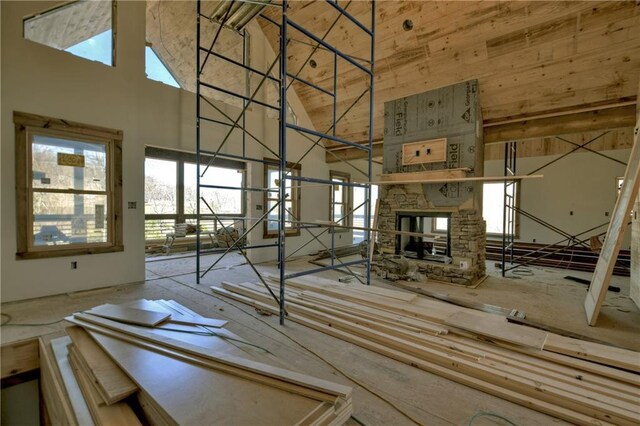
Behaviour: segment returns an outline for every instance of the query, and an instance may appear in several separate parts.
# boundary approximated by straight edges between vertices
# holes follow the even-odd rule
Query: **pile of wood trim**
[[[122,305],[102,305],[66,318],[73,326],[66,328],[66,336],[41,344],[46,357],[47,405],[54,405],[52,423],[92,425],[127,424],[176,425],[185,424],[252,424],[341,425],[352,415],[351,388],[283,368],[274,356],[222,328],[226,321],[202,317],[174,301],[157,301],[139,300]]]
[[[425,298],[415,294],[358,285],[349,286],[315,277],[300,277],[287,281],[286,295],[288,319],[386,356],[499,397],[577,424],[600,425],[610,424],[631,425],[640,424],[640,353],[570,338],[510,323],[502,316],[472,310]],[[262,285],[250,283],[235,284],[224,282],[222,288],[211,287],[214,292],[266,311],[277,312],[277,307]],[[267,276],[276,289],[276,276]]]

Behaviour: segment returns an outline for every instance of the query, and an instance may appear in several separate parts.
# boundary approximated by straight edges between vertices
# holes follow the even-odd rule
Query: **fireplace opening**
[[[422,211],[420,212],[396,212],[396,230],[406,232],[414,233],[423,235],[400,234],[396,236],[395,254],[418,260],[425,260],[445,263],[449,263],[451,254],[450,233],[451,213]]]

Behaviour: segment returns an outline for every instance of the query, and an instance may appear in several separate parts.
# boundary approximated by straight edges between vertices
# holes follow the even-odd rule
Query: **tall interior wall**
[[[576,152],[541,170],[538,174],[543,174],[545,178],[523,180],[519,188],[521,209],[573,235],[577,234],[595,226],[608,222],[616,201],[616,177],[624,176],[625,166],[589,152]],[[516,241],[549,244],[558,242],[564,238],[553,231],[533,222],[527,218],[519,217],[519,230]],[[517,175],[524,175],[560,156],[541,156],[535,157],[517,158]],[[503,160],[490,160],[485,162],[485,175],[490,176],[503,176],[504,164]],[[601,153],[622,161],[627,162],[630,153],[629,149],[608,150]],[[628,230],[622,248],[629,251],[631,243],[630,232]],[[606,231],[606,225],[581,237],[587,239],[591,236]]]
[[[117,67],[108,67],[22,38],[22,21],[24,17],[49,9],[59,3],[40,1],[1,1],[1,39],[2,57],[1,78],[1,208],[1,300],[5,302],[90,289],[144,280],[144,158],[146,145],[191,151],[195,151],[195,95],[145,78],[145,3],[137,1],[118,2]],[[21,111],[122,130],[124,134],[123,151],[124,252],[31,260],[16,260],[16,225],[13,111]],[[277,121],[267,118],[262,108],[254,107],[248,116],[252,132],[273,147],[277,147]],[[304,220],[326,219],[329,213],[327,189],[325,197],[302,193],[302,215]],[[324,161],[324,152],[316,148],[302,163],[304,174],[329,177],[329,167]],[[255,66],[266,61],[266,42],[258,36],[253,37],[252,52]],[[249,168],[248,186],[263,186],[263,168],[252,164]],[[312,127],[298,100],[290,93],[290,101],[303,125]],[[254,216],[259,213],[255,206],[263,203],[261,195],[249,194],[247,215]],[[251,256],[256,260],[274,260],[276,250],[254,250]],[[291,158],[295,158],[307,144],[292,136],[290,140]],[[287,238],[288,250],[293,250],[308,240],[307,236]],[[248,154],[258,157],[268,156],[263,148],[248,143]],[[239,134],[235,134],[225,151],[237,153],[240,149]],[[262,242],[262,227],[249,236],[254,244]],[[239,110],[219,103],[229,116],[235,117]],[[320,244],[309,244],[301,253],[316,251]],[[217,140],[204,141],[204,148],[215,149]],[[125,209],[129,200],[137,203],[137,209]],[[78,261],[78,270],[70,269],[70,261]]]

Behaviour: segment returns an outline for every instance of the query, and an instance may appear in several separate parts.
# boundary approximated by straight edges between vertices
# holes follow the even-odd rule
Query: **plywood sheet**
[[[111,319],[122,322],[150,327],[155,326],[169,319],[171,314],[128,307],[110,304],[105,304],[93,308],[85,312],[85,313]]]
[[[97,387],[101,395],[107,404],[112,404],[121,400],[137,391],[137,387],[115,363],[95,342],[81,327],[73,326],[66,330],[80,356],[79,361],[87,367],[90,377]]]
[[[143,349],[94,332],[93,337],[119,364],[154,401],[160,406],[179,424],[263,424],[270,425],[295,424],[322,403],[317,401],[277,389],[167,357],[149,350]],[[274,407],[284,407],[280,410],[274,410]]]
[[[51,340],[51,345],[56,361],[60,373],[76,418],[81,425],[92,425],[94,424],[86,402],[82,395],[80,388],[69,363],[68,345],[71,344],[71,340],[68,336]]]
[[[111,405],[106,405],[97,391],[90,379],[80,367],[77,360],[70,352],[69,361],[91,414],[94,421],[97,425],[103,426],[116,426],[123,425],[132,426],[141,425],[139,420],[129,405],[122,401]]]
[[[190,325],[198,325],[219,328],[227,324],[226,320],[207,318],[199,315],[195,315],[176,312],[176,310],[169,309],[162,301],[140,299],[122,305],[124,306],[147,310],[167,313],[171,313],[171,318],[167,319],[169,323]]]
[[[434,139],[403,144],[402,149],[402,164],[405,165],[444,162],[447,160],[446,150],[447,142],[447,138],[440,138],[438,139]]]

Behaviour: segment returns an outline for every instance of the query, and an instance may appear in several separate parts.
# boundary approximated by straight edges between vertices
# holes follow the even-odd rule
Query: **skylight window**
[[[178,88],[180,88],[179,84],[165,65],[150,46],[146,46],[145,51],[145,70],[147,78],[153,80]]]
[[[115,65],[113,22],[113,2],[107,1],[92,1],[80,0],[60,6],[24,19],[23,24],[23,30],[24,38],[59,50],[63,50],[86,59],[103,63],[110,66]]]

